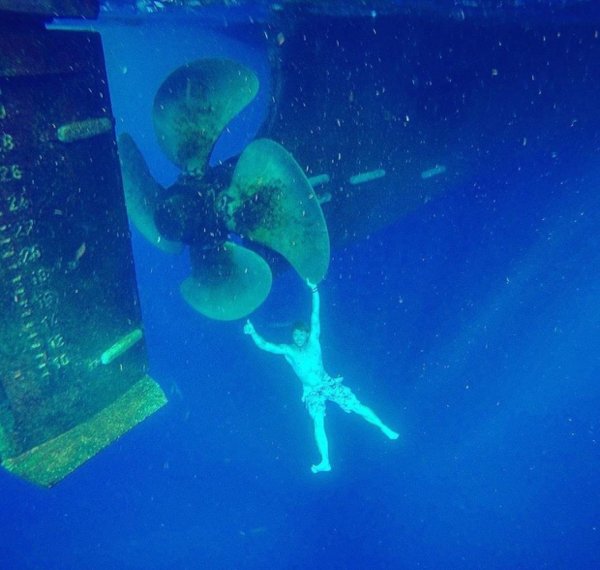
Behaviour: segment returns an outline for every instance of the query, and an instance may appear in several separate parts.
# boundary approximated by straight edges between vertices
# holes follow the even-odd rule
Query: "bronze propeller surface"
[[[196,310],[207,317],[218,320],[232,320],[244,317],[260,306],[269,293],[272,279],[270,268],[262,257],[248,249],[228,241],[219,247],[204,251],[196,248],[191,248],[190,252],[193,270],[192,275],[183,281],[180,288],[184,299]]]
[[[181,243],[165,239],[157,229],[154,217],[156,207],[163,189],[153,178],[141,153],[132,138],[126,134],[122,134],[119,138],[119,151],[121,160],[123,184],[128,215],[133,224],[147,240],[158,248],[168,253],[178,253],[182,251],[183,247]]]
[[[181,285],[182,296],[194,309],[209,318],[227,320],[242,318],[256,309],[268,295],[272,280],[271,269],[261,255],[236,242],[242,240],[245,245],[259,244],[280,253],[303,278],[318,283],[326,273],[330,254],[328,231],[318,200],[304,173],[291,154],[273,140],[256,139],[243,151],[234,167],[230,164],[209,169],[208,164],[214,144],[228,124],[255,96],[258,90],[258,79],[252,71],[240,64],[229,60],[207,59],[192,62],[177,69],[166,78],[154,98],[153,121],[159,144],[169,159],[181,169],[181,175],[168,189],[164,189],[155,181],[135,143],[128,135],[122,135],[119,141],[128,211],[131,221],[152,244],[166,251],[180,251],[184,244],[189,246],[192,274]]]
[[[324,277],[329,264],[330,250],[328,231],[318,200],[308,180],[295,160],[282,146],[269,139],[257,139],[247,146],[237,162],[230,188],[224,194],[227,201],[228,225],[229,229],[269,247],[284,256],[303,278],[318,282]]]
[[[253,72],[240,64],[229,60],[208,59],[195,61],[180,67],[166,78],[156,94],[153,109],[153,122],[160,146],[170,160],[184,171],[201,177],[207,166],[211,151],[216,141],[229,122],[254,99],[260,83]]]

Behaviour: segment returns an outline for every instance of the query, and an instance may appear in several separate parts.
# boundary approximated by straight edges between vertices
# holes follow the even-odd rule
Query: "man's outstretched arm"
[[[312,292],[312,302],[311,325],[311,335],[315,340],[319,340],[320,334],[320,298],[318,290],[318,286],[307,279],[306,283]]]
[[[253,325],[249,319],[246,323],[244,326],[244,334],[249,335],[252,339],[256,345],[260,349],[274,354],[283,355],[287,354],[290,351],[286,345],[279,345],[271,343],[263,339],[256,331]]]

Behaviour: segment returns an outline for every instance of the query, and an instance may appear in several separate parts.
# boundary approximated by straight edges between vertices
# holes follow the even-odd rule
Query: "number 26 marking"
[[[15,180],[20,180],[23,175],[21,168],[18,164],[14,164],[7,166],[0,166],[0,182],[9,182]]]

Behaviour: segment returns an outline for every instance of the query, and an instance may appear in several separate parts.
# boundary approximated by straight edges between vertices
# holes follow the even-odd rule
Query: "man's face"
[[[297,347],[301,347],[305,345],[309,337],[309,333],[303,330],[299,329],[294,329],[292,337],[293,338],[293,342]]]

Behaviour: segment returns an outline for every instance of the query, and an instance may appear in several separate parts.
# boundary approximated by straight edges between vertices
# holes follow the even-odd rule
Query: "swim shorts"
[[[355,410],[360,403],[358,399],[350,388],[342,384],[344,377],[339,377],[333,378],[326,375],[321,384],[305,392],[302,398],[311,416],[322,413],[325,416],[325,404],[327,400],[334,402],[340,406],[344,412],[349,413]]]

